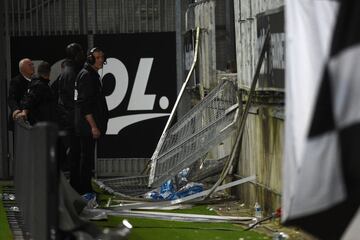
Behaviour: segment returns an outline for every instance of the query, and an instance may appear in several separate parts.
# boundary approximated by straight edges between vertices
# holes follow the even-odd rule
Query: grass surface
[[[213,223],[209,222],[205,223],[199,222],[183,222],[149,219],[131,218],[125,218],[134,226],[130,238],[132,240],[174,240],[178,239],[185,240],[235,240],[244,239],[242,240],[251,239],[271,239],[270,237],[251,231],[244,231],[244,229],[238,225],[227,223]],[[187,209],[168,211],[167,212],[202,214],[217,214],[213,211],[208,210],[206,206],[196,206],[191,209]],[[107,227],[115,227],[121,223],[124,218],[120,217],[110,216],[107,221],[100,222],[96,222],[97,225],[104,228]]]
[[[271,239],[270,237],[253,231],[246,231],[239,225],[228,223],[216,223],[208,222],[204,223],[200,222],[184,222],[135,218],[125,218],[132,224],[133,228],[130,236],[130,240],[201,240],[260,240]],[[2,201],[0,201],[0,240],[12,240],[13,238],[7,220]],[[216,211],[210,211],[206,205],[201,205],[199,206],[195,206],[190,209],[184,209],[161,211],[164,212],[183,213],[217,215]],[[119,225],[124,218],[110,215],[107,221],[97,221],[95,222],[99,227],[104,228],[108,227],[113,228]],[[104,201],[108,196],[100,194],[99,199]],[[2,187],[4,184],[0,182],[0,192],[2,192]]]
[[[13,237],[8,223],[6,213],[3,204],[2,200],[0,200],[0,239],[3,240],[9,240],[13,239]],[[3,185],[0,181],[0,192],[2,195],[3,189]]]

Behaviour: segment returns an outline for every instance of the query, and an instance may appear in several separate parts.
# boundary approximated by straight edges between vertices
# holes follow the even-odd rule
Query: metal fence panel
[[[76,1],[72,0],[5,0],[7,4],[7,11],[9,22],[8,26],[10,36],[29,36],[83,34],[99,34],[122,33],[147,32],[160,32],[175,31],[175,0],[80,0]]]
[[[228,81],[224,81],[215,88],[197,105],[186,114],[167,131],[164,142],[159,152],[158,156],[154,161],[153,168],[150,172],[149,185],[156,187],[160,185],[166,180],[171,178],[183,169],[189,166],[199,159],[212,148],[219,144],[230,135],[235,126],[234,122],[237,116],[236,111],[232,111],[238,106],[238,101],[236,88],[232,82]]]

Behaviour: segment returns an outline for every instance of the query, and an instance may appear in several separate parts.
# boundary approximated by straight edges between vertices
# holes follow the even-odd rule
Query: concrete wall
[[[284,0],[234,0],[234,12],[236,47],[237,73],[238,73],[238,83],[241,88],[250,88],[252,78],[254,74],[258,56],[256,47],[257,45],[257,28],[256,15],[265,11],[277,8],[284,5]]]
[[[284,112],[283,108],[284,96],[281,92],[284,89],[270,89],[274,92],[257,91],[257,96],[264,96],[253,100],[257,103],[251,108],[251,112],[248,116],[243,137],[237,169],[236,169],[238,176],[243,177],[252,175],[256,175],[257,179],[252,183],[245,184],[237,188],[236,193],[240,200],[249,206],[253,206],[258,201],[263,208],[268,213],[281,206],[282,176],[283,134],[284,128]],[[236,44],[237,74],[237,84],[246,97],[247,91],[251,87],[251,82],[254,75],[257,62],[258,51],[257,46],[257,15],[266,11],[278,8],[284,5],[284,0],[234,0],[234,13]]]
[[[264,104],[252,108],[246,122],[237,170],[237,174],[242,177],[256,175],[256,181],[239,187],[238,192],[239,199],[251,206],[257,201],[266,210],[270,212],[280,206],[280,196],[282,185],[281,179],[282,169],[283,136],[284,126],[284,120],[276,114],[283,113],[283,108]]]

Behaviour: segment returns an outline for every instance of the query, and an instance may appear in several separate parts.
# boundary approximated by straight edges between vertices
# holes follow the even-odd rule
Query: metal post
[[[33,3],[32,5],[32,0],[30,0],[29,5],[29,10],[30,26],[30,36],[33,36],[33,17],[32,19],[33,15],[32,7]]]
[[[42,2],[41,9],[41,22],[42,36],[45,36],[45,4],[46,3]]]
[[[84,30],[83,34],[89,35],[87,34],[89,34],[89,30],[88,15],[88,1],[84,1],[83,4],[84,18],[83,16],[84,26]]]
[[[176,0],[175,5],[175,18],[176,38],[176,51],[177,81],[177,93],[180,90],[184,79],[184,73],[183,54],[183,34],[182,36],[184,18],[183,16],[184,12],[182,6],[182,1],[180,0]]]
[[[96,34],[97,32],[97,21],[98,23],[97,16],[97,0],[93,0],[93,30],[92,34]],[[89,45],[88,47],[90,47]]]
[[[9,178],[9,169],[8,148],[7,123],[7,81],[4,81],[4,79],[7,79],[6,68],[6,60],[10,59],[0,58],[0,79],[3,79],[3,81],[0,81],[0,137],[0,178],[3,179]],[[7,0],[2,1],[2,5],[0,8],[0,52],[6,53],[6,36],[5,33],[9,32],[5,30],[5,15],[5,9]],[[6,7],[6,13],[8,10]]]
[[[85,33],[84,30],[84,13],[86,10],[84,8],[84,2],[83,0],[79,0],[78,2],[79,6],[79,30],[80,34],[84,34]]]
[[[227,51],[228,60],[232,61],[230,62],[234,62],[236,61],[236,57],[235,36],[235,32],[234,13],[234,0],[226,0],[225,4],[226,10],[225,10],[227,14],[225,15],[226,19],[226,32],[227,44],[228,48],[226,49]]]

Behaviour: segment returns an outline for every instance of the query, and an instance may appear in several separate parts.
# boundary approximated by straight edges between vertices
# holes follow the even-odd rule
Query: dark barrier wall
[[[44,240],[55,239],[58,223],[58,175],[56,153],[57,127],[49,123],[39,123],[32,128],[24,123],[17,123],[15,129],[15,172],[14,176],[15,182],[16,200],[21,212],[26,230],[30,233],[33,239],[40,240]]]

